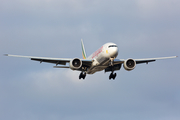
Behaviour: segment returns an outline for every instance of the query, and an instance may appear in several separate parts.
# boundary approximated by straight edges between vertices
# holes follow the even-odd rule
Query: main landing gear
[[[113,71],[109,76],[109,80],[111,80],[112,77],[113,81],[116,77],[117,75],[115,72],[113,75]]]
[[[79,79],[83,78],[84,80],[86,76],[86,73],[85,72],[81,72],[79,76]]]

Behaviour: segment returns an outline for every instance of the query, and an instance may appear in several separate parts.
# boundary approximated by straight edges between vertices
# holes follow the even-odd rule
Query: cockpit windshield
[[[108,48],[113,47],[118,47],[115,45],[112,45],[108,46]]]

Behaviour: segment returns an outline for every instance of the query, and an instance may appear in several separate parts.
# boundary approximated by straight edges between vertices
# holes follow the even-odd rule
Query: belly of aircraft
[[[94,74],[96,72],[101,71],[108,67],[110,59],[109,61],[109,58],[104,57],[100,57],[95,60],[97,60],[99,64],[91,67],[87,72],[87,74]]]
[[[88,73],[86,74],[94,74],[96,72],[101,71],[108,67],[109,66],[95,66],[86,72]]]

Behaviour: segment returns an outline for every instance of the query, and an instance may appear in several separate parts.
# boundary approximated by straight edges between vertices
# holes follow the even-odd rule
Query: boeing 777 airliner
[[[44,62],[53,63],[57,65],[53,67],[56,68],[69,68],[73,70],[76,70],[81,71],[80,76],[79,74],[79,79],[83,78],[84,80],[86,76],[86,74],[93,74],[96,72],[100,71],[105,70],[105,72],[111,72],[111,74],[109,76],[109,80],[117,78],[116,77],[116,73],[113,72],[121,69],[122,63],[125,70],[129,71],[133,70],[136,66],[136,64],[146,63],[155,61],[159,59],[166,59],[171,58],[175,58],[178,56],[164,57],[155,58],[137,59],[116,59],[116,58],[118,55],[118,47],[116,44],[112,43],[107,43],[105,44],[92,54],[88,57],[86,57],[86,54],[83,42],[83,40],[81,40],[82,51],[83,59],[76,58],[72,59],[64,58],[54,58],[42,57],[24,56],[16,55],[4,54],[7,56],[18,57],[22,57],[29,58],[32,60],[39,61],[40,63]],[[67,67],[66,63],[70,63],[69,64]]]

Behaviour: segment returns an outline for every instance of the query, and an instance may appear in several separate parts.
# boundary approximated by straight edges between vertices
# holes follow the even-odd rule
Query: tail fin
[[[86,59],[86,54],[83,42],[82,38],[81,41],[82,53],[83,59]]]

